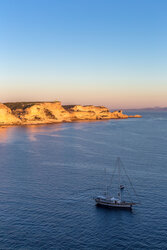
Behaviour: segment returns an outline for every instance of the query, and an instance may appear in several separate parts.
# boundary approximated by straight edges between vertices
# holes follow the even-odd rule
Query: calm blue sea
[[[54,124],[56,125],[0,128],[0,249],[132,249],[167,249],[167,112],[137,112],[144,117],[139,119],[116,120],[93,122]],[[110,175],[114,169],[115,159],[120,156],[138,195],[140,204],[135,207],[132,212],[107,209],[96,207],[92,198],[96,195],[102,194],[105,180],[104,169]]]

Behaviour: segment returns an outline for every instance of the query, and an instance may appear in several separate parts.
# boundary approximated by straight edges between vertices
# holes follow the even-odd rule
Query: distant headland
[[[100,120],[119,119],[136,118],[140,118],[140,115],[129,116],[125,114],[120,110],[118,111],[110,112],[108,108],[101,106],[96,106],[90,105],[86,106],[76,105],[68,105],[62,106],[60,101],[53,102],[21,102],[3,103],[5,104],[0,103],[0,126],[9,125],[21,125],[44,124],[48,124],[62,122],[68,122],[88,120]]]

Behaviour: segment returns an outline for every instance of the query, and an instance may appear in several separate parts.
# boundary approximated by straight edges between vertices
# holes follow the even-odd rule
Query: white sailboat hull
[[[126,191],[127,189],[129,195],[129,193],[129,192],[127,188],[122,184],[121,179],[121,171],[124,171],[124,175],[127,176],[129,182],[136,196],[136,193],[128,175],[127,174],[125,169],[121,161],[120,162],[120,158],[117,158],[116,165],[112,176],[110,182],[110,186],[106,186],[106,193],[105,191],[104,195],[100,195],[94,198],[95,201],[97,206],[103,206],[112,208],[116,208],[131,209],[133,205],[136,205],[136,203],[132,202],[133,201],[128,201],[129,199],[131,200],[131,194],[130,197],[126,200],[125,201],[124,190]],[[113,180],[114,173],[115,175],[117,172],[118,178],[118,188],[117,195],[116,197],[112,197],[111,194],[111,192],[109,192],[108,188],[112,186],[111,185]],[[112,192],[113,194],[113,191]]]
[[[98,198],[96,198],[95,201],[97,206],[102,206],[114,208],[115,208],[131,209],[133,207],[131,206],[136,204],[135,203],[125,202],[113,202],[109,200],[106,199],[105,201],[104,199],[102,200]]]

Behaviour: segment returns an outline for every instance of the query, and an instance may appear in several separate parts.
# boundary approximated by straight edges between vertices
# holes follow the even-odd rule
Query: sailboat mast
[[[106,192],[105,193],[108,198],[108,191],[107,180],[107,176],[106,167],[105,170],[105,178],[106,188]]]
[[[118,188],[119,192],[119,196],[120,200],[122,199],[121,186],[121,182],[120,177],[121,179],[120,174],[120,170],[121,172],[120,167],[120,159],[118,156],[117,160],[118,168],[118,180],[119,178],[118,185],[119,185]]]

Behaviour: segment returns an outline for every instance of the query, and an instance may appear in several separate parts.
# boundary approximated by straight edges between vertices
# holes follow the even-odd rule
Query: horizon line
[[[2,102],[2,104],[13,103],[43,103],[47,102],[45,103],[51,102],[49,103],[59,102],[63,105],[61,106],[66,106],[70,105],[75,106],[79,105],[84,106],[101,106],[108,107],[110,109],[123,110],[121,109],[128,110],[141,110],[145,109],[143,110],[150,109],[167,109],[167,106],[154,106],[138,107],[130,107],[132,108],[128,107],[122,108],[118,107],[114,108],[112,106],[106,105],[101,105],[85,104],[62,104],[62,101],[55,100],[53,101],[10,101]]]

